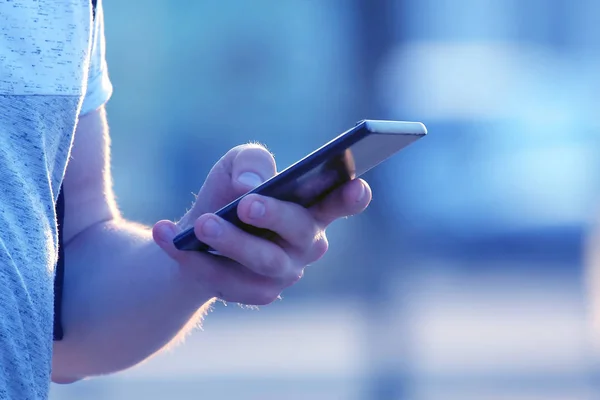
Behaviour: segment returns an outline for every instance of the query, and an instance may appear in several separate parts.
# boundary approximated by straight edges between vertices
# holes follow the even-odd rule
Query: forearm
[[[63,301],[63,316],[64,340],[55,343],[54,374],[56,380],[75,379],[118,371],[139,363],[185,334],[200,318],[209,305],[210,298],[202,293],[199,283],[182,273],[178,265],[161,250],[153,240],[149,229],[124,221],[112,220],[94,225],[71,240],[65,247],[66,268]]]
[[[315,262],[327,251],[328,244],[324,229],[335,219],[359,213],[367,206],[371,198],[370,188],[360,179],[350,182],[310,209],[255,194],[243,197],[236,210],[241,222],[278,233],[281,241],[269,241],[240,230],[212,213],[276,174],[276,163],[266,148],[254,145],[237,146],[221,158],[210,171],[192,207],[177,226],[168,221],[158,221],[151,230],[121,221],[111,187],[108,127],[102,108],[79,119],[73,148],[63,184],[65,211],[63,229],[65,245],[65,277],[62,306],[64,339],[56,343],[53,359],[53,381],[68,382],[89,376],[114,372],[137,364],[184,335],[197,322],[213,296],[232,302],[254,305],[264,305],[275,301],[283,290],[300,280],[306,265]],[[193,226],[196,236],[224,256],[216,257],[203,253],[178,251],[171,242],[176,232]]]

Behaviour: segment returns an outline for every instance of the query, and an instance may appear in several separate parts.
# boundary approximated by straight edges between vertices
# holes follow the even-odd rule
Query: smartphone
[[[239,219],[237,213],[237,205],[244,196],[254,193],[301,205],[307,208],[317,203],[338,187],[351,180],[359,177],[413,142],[427,134],[426,126],[419,122],[362,120],[350,129],[279,173],[259,186],[217,211],[217,215],[248,233],[268,239],[274,239],[278,236],[271,231],[246,224]],[[197,239],[192,227],[174,237],[174,244],[178,250],[213,252],[212,248]]]

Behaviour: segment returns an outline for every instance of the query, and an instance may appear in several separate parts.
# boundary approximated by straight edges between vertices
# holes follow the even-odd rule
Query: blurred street
[[[54,386],[53,399],[122,399],[138,397],[150,400],[166,398],[189,399],[203,398],[218,399],[363,399],[368,373],[368,357],[365,353],[370,328],[382,331],[378,351],[387,364],[396,367],[397,379],[410,377],[406,390],[409,399],[520,399],[581,400],[594,399],[586,348],[587,334],[579,282],[560,276],[548,276],[536,283],[524,282],[521,276],[461,277],[423,276],[413,282],[390,282],[391,286],[411,289],[396,293],[396,304],[389,304],[390,318],[377,327],[366,327],[364,315],[372,308],[356,299],[315,299],[299,303],[286,300],[258,311],[242,310],[234,305],[218,305],[205,322],[205,331],[194,335],[182,346],[118,377],[99,379],[64,387]],[[394,309],[401,304],[407,304],[407,319],[395,318]]]
[[[385,0],[168,2],[168,0],[105,2],[108,69],[116,91],[107,108],[111,128],[115,190],[125,217],[147,224],[180,217],[191,204],[210,167],[232,146],[251,141],[263,143],[275,154],[280,170],[365,118],[423,121],[430,134],[367,175],[375,196],[366,214],[338,222],[328,232],[332,248],[325,258],[309,268],[302,282],[283,294],[284,300],[256,311],[218,303],[200,331],[194,332],[185,344],[123,374],[52,388],[52,399],[208,399],[505,400],[596,400],[591,339],[584,244],[600,207],[600,124],[597,117],[600,104],[599,1]]]

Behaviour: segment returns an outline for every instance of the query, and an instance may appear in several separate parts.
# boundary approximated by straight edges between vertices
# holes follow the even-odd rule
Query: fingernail
[[[365,186],[364,183],[360,182],[360,188],[356,198],[356,201],[357,203],[362,201],[365,196],[366,192]]]
[[[202,227],[202,233],[207,237],[216,237],[220,235],[222,231],[221,223],[217,221],[213,218],[208,218],[204,223]]]
[[[265,207],[263,203],[259,201],[254,201],[250,206],[249,210],[249,214],[250,218],[257,219],[263,217],[265,213]]]
[[[158,238],[164,242],[167,242],[171,240],[179,233],[177,228],[176,225],[166,224],[168,223],[164,223],[158,227]]]
[[[240,174],[237,179],[240,183],[246,186],[254,188],[258,186],[263,183],[263,179],[257,174],[252,172],[243,172],[245,173]]]

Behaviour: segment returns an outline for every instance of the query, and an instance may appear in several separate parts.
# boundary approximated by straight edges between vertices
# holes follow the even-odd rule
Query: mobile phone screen
[[[280,200],[296,203],[305,207],[309,207],[316,203],[337,187],[355,178],[356,174],[352,150],[348,149],[336,154],[332,154],[330,158],[298,175],[287,179],[283,179],[281,183],[277,185],[272,185],[259,192],[263,195],[276,198]]]

